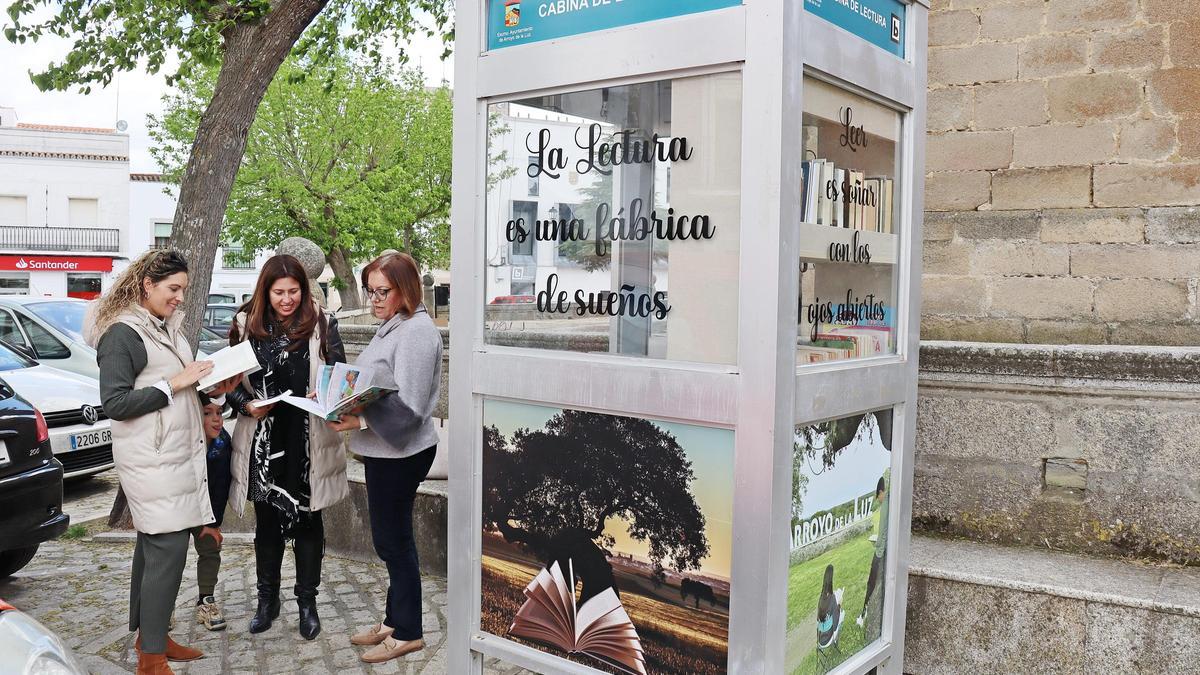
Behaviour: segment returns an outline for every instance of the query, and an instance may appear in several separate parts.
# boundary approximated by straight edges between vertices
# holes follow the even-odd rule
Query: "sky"
[[[95,87],[89,96],[74,91],[42,93],[30,82],[28,72],[42,69],[50,62],[61,61],[70,48],[71,41],[59,38],[44,38],[36,42],[14,45],[0,37],[0,107],[17,108],[18,122],[92,127],[113,128],[118,120],[126,120],[130,139],[130,171],[135,172],[155,172],[159,169],[150,154],[146,115],[161,113],[161,97],[168,91],[164,72],[171,72],[174,60],[155,76],[141,71],[122,73],[108,88]],[[412,65],[422,65],[430,84],[453,80],[453,57],[443,63],[440,58],[442,47],[439,38],[414,37],[408,48]],[[10,24],[5,14],[0,21],[0,28]]]
[[[834,466],[819,473],[821,466],[820,459],[806,462],[805,473],[809,478],[803,498],[803,519],[817,512],[832,508],[874,491],[878,480],[891,465],[892,457],[879,438],[877,427],[873,426],[863,438],[854,440],[839,454]]]
[[[734,436],[731,430],[655,420],[650,420],[657,427],[672,434],[691,462],[695,478],[692,484],[692,492],[706,520],[706,533],[710,547],[710,555],[700,562],[702,573],[729,580],[731,567],[734,455]],[[484,406],[485,425],[495,425],[502,434],[510,437],[518,428],[539,429],[562,409],[489,399]],[[606,526],[606,532],[615,537],[614,551],[648,559],[648,544],[629,538],[624,522],[614,518]]]

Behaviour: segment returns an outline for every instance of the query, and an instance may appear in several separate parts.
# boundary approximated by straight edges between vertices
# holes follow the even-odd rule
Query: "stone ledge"
[[[1200,571],[1160,567],[1046,551],[914,537],[912,543],[904,671],[913,675],[935,675],[970,672],[1005,673],[1196,672],[1200,643],[1194,637],[1200,630]]]
[[[924,341],[920,346],[920,374],[923,379],[934,380],[951,379],[966,375],[1070,385],[1084,383],[1094,387],[1099,381],[1120,387],[1140,383],[1154,385],[1168,385],[1172,388],[1187,390],[1200,389],[1200,348],[1186,347],[1157,347],[1094,345],[1071,345],[1067,346],[937,341]]]
[[[927,578],[1043,594],[1084,601],[1118,605],[1158,612],[1200,618],[1200,569],[1168,565],[1156,565],[1127,560],[1109,559],[1055,551],[1003,546],[964,540],[950,540],[913,535],[910,557],[910,574]]]

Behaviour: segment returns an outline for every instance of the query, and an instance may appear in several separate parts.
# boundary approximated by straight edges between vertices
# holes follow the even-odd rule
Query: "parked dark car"
[[[206,307],[204,319],[204,327],[216,334],[222,337],[228,337],[228,335],[239,306],[235,304],[210,304]]]
[[[57,538],[67,530],[70,517],[62,511],[63,493],[63,467],[52,455],[49,428],[41,413],[12,389],[7,383],[0,379],[0,579],[10,576],[30,563],[42,542]]]

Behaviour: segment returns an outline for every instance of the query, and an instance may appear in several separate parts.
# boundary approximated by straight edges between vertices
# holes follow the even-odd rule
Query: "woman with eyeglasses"
[[[373,313],[383,323],[355,363],[372,371],[372,384],[397,389],[367,406],[357,415],[346,415],[330,425],[336,431],[352,430],[351,450],[363,458],[370,518],[374,547],[390,573],[384,620],[350,638],[352,644],[371,647],[361,658],[366,663],[382,663],[423,649],[421,583],[411,515],[417,489],[430,470],[437,449],[438,431],[431,417],[439,398],[443,346],[441,336],[422,303],[420,273],[414,260],[405,253],[385,253],[362,271],[364,291]]]

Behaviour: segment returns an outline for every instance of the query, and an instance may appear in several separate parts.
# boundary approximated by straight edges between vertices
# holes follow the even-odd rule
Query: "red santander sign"
[[[9,271],[108,272],[112,272],[112,257],[62,256],[24,256],[0,255],[0,270]]]

